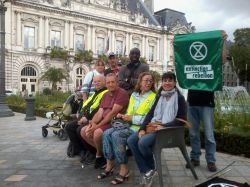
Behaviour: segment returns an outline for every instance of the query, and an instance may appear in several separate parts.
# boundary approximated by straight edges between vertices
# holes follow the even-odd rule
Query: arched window
[[[83,77],[85,76],[85,72],[83,68],[81,67],[80,67],[76,69],[76,86],[75,84],[76,88],[81,88],[83,81]]]
[[[21,76],[36,76],[36,71],[33,67],[27,66],[28,67],[24,67],[21,72]]]

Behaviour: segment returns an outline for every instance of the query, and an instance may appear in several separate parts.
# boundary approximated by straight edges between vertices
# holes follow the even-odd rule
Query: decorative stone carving
[[[64,21],[63,20],[51,19],[50,19],[49,23],[51,26],[55,26],[64,27]]]
[[[39,16],[28,14],[24,14],[26,13],[22,14],[21,22],[22,21],[35,23],[38,23],[39,21]]]
[[[110,3],[110,0],[95,0],[95,4],[97,4],[103,6],[109,7]]]

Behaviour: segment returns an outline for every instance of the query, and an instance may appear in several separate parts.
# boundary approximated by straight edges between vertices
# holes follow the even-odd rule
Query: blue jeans
[[[202,121],[204,125],[205,135],[205,148],[206,152],[205,157],[208,164],[210,162],[215,163],[216,161],[215,156],[216,148],[216,144],[214,136],[214,108],[210,107],[196,106],[188,106],[188,119],[192,124],[192,128],[188,131],[190,131],[190,140],[192,149],[190,155],[191,159],[195,160],[199,160],[201,154],[200,147],[201,149],[200,140],[200,127]]]
[[[130,137],[128,136],[134,132],[132,130],[127,128],[125,129],[117,129],[111,128],[109,129],[108,129],[104,132],[102,142],[103,140],[103,149],[104,157],[109,160],[113,160],[115,159],[118,164],[126,164],[128,163],[128,159],[126,153],[127,138]]]
[[[138,167],[141,173],[145,173],[152,169],[155,169],[154,163],[153,152],[153,146],[155,142],[156,135],[155,133],[149,134],[144,135],[143,137],[139,139],[138,134],[139,133],[135,133],[130,136],[129,137],[127,141],[128,145],[131,150],[133,154]]]

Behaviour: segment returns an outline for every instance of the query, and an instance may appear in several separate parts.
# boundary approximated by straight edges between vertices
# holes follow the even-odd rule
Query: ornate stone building
[[[21,91],[27,89],[29,93],[40,91],[49,86],[49,82],[39,80],[40,76],[51,66],[66,68],[69,72],[70,80],[59,85],[64,90],[72,90],[79,86],[84,76],[90,69],[90,65],[86,64],[81,64],[74,60],[74,53],[69,54],[67,60],[51,59],[48,54],[48,49],[55,47],[60,47],[68,50],[72,52],[78,49],[85,50],[92,50],[95,58],[101,54],[106,54],[111,51],[121,55],[128,55],[130,49],[137,46],[141,51],[141,56],[147,59],[151,69],[161,73],[169,68],[173,68],[171,43],[174,33],[183,33],[192,32],[191,24],[187,22],[184,14],[175,10],[166,9],[153,13],[153,0],[145,0],[145,4],[140,0],[16,0],[5,4],[7,8],[6,17],[6,89],[14,89]]]

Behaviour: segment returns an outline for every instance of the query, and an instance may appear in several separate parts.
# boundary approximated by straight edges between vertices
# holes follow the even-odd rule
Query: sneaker
[[[150,170],[150,171],[146,173],[144,177],[145,179],[145,187],[151,187],[153,183],[156,176],[157,176],[157,172],[153,170]]]
[[[106,160],[103,156],[101,157],[96,158],[94,167],[95,169],[102,168],[100,169],[105,168],[106,164]]]
[[[207,165],[208,170],[211,172],[216,172],[217,171],[217,167],[216,167],[215,163],[209,162]]]
[[[200,161],[199,160],[195,160],[191,159],[190,163],[191,161],[191,163],[194,167],[199,166],[200,166]],[[190,168],[188,164],[186,164],[186,168],[189,169]]]

